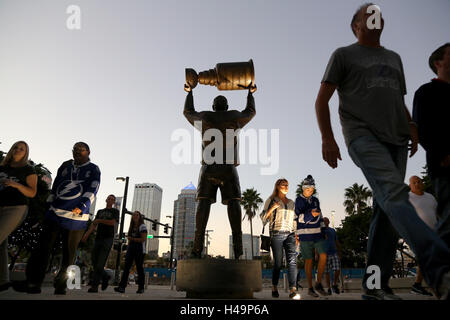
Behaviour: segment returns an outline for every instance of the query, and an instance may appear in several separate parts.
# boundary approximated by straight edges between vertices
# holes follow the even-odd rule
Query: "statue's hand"
[[[191,92],[192,90],[192,88],[189,84],[185,83],[184,86],[184,90],[187,92]]]
[[[247,86],[243,86],[245,85],[238,84],[239,87],[244,88],[249,90],[249,93],[254,93],[257,89],[256,85],[252,84],[252,82],[249,82],[251,83]]]

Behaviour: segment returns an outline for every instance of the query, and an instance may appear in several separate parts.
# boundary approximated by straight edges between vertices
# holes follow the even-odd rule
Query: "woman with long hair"
[[[297,293],[296,286],[297,267],[296,264],[296,239],[295,232],[296,228],[295,215],[295,205],[294,201],[286,197],[289,189],[289,185],[287,179],[278,179],[275,184],[272,195],[266,200],[264,208],[261,214],[263,225],[269,222],[269,226],[271,241],[271,245],[274,261],[272,277],[272,296],[278,298],[279,294],[277,289],[283,257],[283,250],[284,250],[288,267],[288,278],[290,290],[289,298],[299,300],[301,296]]]
[[[125,265],[119,286],[114,288],[115,292],[124,293],[128,282],[129,273],[134,260],[138,274],[138,289],[136,293],[140,294],[144,292],[144,288],[145,276],[143,266],[146,245],[147,233],[147,229],[145,224],[143,215],[138,211],[133,212],[128,232],[128,246],[125,259]]]
[[[18,141],[12,146],[0,165],[0,291],[7,290],[10,286],[8,264],[8,236],[27,218],[29,198],[33,198],[36,194],[37,190],[37,175],[34,169],[28,162],[29,150],[28,144],[23,141]]]

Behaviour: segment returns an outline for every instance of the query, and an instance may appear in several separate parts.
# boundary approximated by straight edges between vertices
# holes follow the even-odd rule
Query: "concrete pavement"
[[[12,288],[6,291],[0,292],[0,300],[106,300],[171,300],[186,301],[191,300],[186,298],[186,293],[174,290],[170,290],[170,286],[153,285],[149,285],[144,294],[136,294],[137,285],[129,285],[126,289],[125,294],[121,294],[114,291],[111,285],[104,292],[99,289],[99,293],[87,293],[88,287],[83,285],[81,289],[67,290],[67,295],[53,295],[54,287],[42,287],[42,294],[31,294],[15,292]],[[322,296],[315,298],[307,295],[307,288],[299,291],[302,300],[316,300],[320,301],[335,300],[361,300],[361,292],[355,292],[356,290],[349,292],[345,292],[338,295],[334,294],[330,296]],[[288,293],[284,289],[279,288],[280,297],[276,299],[271,297],[271,291],[270,287],[265,286],[262,291],[254,293],[254,300],[289,300]],[[402,298],[406,300],[435,300],[437,298],[418,295],[400,290],[395,292]]]

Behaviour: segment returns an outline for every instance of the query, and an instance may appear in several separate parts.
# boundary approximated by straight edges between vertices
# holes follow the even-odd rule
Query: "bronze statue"
[[[188,93],[185,102],[184,115],[191,124],[202,132],[202,166],[200,171],[197,194],[198,205],[196,215],[196,227],[192,258],[200,258],[203,250],[205,231],[210,211],[211,204],[216,202],[217,189],[220,188],[223,204],[227,206],[228,216],[232,231],[234,256],[236,260],[243,254],[242,245],[241,214],[241,208],[240,204],[241,194],[239,179],[236,167],[239,165],[238,154],[237,134],[230,136],[226,132],[242,129],[256,114],[254,98],[252,94],[256,91],[256,87],[251,80],[244,85],[238,82],[235,86],[241,89],[248,89],[247,106],[243,111],[232,110],[228,111],[227,99],[220,95],[214,99],[212,107],[214,111],[206,111],[198,112],[194,109],[192,88],[197,84],[188,80],[184,90]],[[217,144],[217,139],[205,138],[209,130],[221,134],[222,150],[214,149],[211,155],[206,154],[209,145],[213,143]],[[229,157],[231,152],[233,156]]]

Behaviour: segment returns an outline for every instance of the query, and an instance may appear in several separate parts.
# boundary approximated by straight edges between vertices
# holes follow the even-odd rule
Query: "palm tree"
[[[350,187],[346,188],[344,196],[346,200],[345,200],[343,204],[345,206],[345,210],[350,216],[356,213],[359,214],[363,211],[362,210],[368,207],[367,201],[372,198],[372,192],[368,188],[363,185],[359,185],[355,183]]]
[[[253,238],[252,219],[256,216],[256,212],[260,206],[263,202],[262,198],[261,198],[259,193],[253,188],[250,189],[247,189],[243,192],[241,201],[241,205],[242,205],[245,211],[245,214],[243,220],[244,220],[246,216],[250,222],[251,236],[251,244],[252,260],[254,255],[253,248]]]

